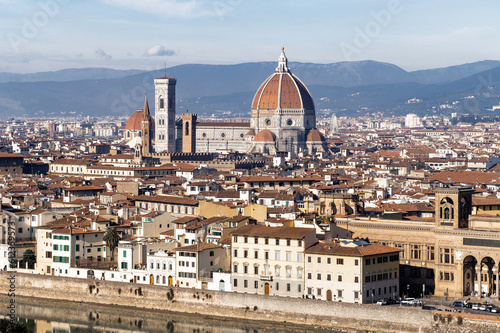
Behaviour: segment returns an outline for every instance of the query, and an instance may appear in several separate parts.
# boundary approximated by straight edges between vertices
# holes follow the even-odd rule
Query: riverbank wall
[[[245,293],[225,292],[116,282],[15,273],[15,294],[19,296],[100,304],[133,307],[146,309],[163,310],[187,314],[191,313],[206,316],[262,321],[294,323],[343,330],[363,330],[381,332],[500,332],[500,322],[496,317],[484,318],[464,314],[459,315],[442,312],[425,311],[417,308],[405,307],[368,305],[332,302],[260,295]],[[0,272],[0,294],[6,295],[10,290],[9,272]]]

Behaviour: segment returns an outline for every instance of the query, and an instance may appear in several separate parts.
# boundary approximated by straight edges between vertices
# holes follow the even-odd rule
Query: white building
[[[406,115],[405,120],[405,127],[412,128],[422,127],[422,123],[420,118],[415,114],[414,113],[410,113]]]
[[[333,242],[321,242],[307,249],[305,265],[306,272],[305,279],[305,295],[309,298],[314,298],[323,300],[356,303],[368,303],[375,302],[380,299],[395,298],[399,293],[399,279],[398,275],[399,269],[399,249],[389,247],[379,244],[373,244],[363,241],[342,240]]]
[[[245,225],[232,232],[232,252],[231,263],[233,284],[232,291],[293,297],[302,297],[304,290],[304,250],[317,242],[315,229],[309,228],[283,227],[267,227],[259,225]]]

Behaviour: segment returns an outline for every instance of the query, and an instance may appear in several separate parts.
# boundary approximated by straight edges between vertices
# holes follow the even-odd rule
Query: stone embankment
[[[203,315],[208,316],[245,319],[250,320],[303,324],[341,330],[354,329],[383,332],[500,332],[500,321],[495,317],[429,311],[408,307],[365,305],[268,296],[243,293],[225,292],[114,282],[16,273],[15,292],[17,296],[133,307]],[[9,272],[0,272],[0,294],[7,294],[9,289]]]

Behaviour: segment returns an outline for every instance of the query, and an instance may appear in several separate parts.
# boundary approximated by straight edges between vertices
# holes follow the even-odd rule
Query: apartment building
[[[293,297],[302,297],[304,290],[304,254],[306,249],[317,242],[315,229],[311,228],[281,227],[267,227],[260,225],[245,225],[231,232],[232,238],[231,248],[232,254],[231,258],[232,278],[232,290],[238,292],[244,292],[268,295],[275,295]]]
[[[330,301],[357,303],[366,303],[375,302],[380,299],[395,298],[399,295],[399,279],[398,275],[399,267],[399,249],[377,244],[371,244],[363,240],[339,240],[332,242],[320,242],[305,250],[305,293],[306,297]]]

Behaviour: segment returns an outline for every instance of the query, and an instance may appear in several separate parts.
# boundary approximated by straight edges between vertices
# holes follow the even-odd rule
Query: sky
[[[457,0],[187,0],[0,0],[0,72],[29,73],[88,67],[153,70],[187,63],[224,64],[264,61],[277,61],[283,45],[289,61],[296,62],[327,63],[346,61],[371,60],[392,63],[408,71],[449,66],[484,60],[500,60],[500,21],[497,16],[500,11],[500,0],[469,1]]]

